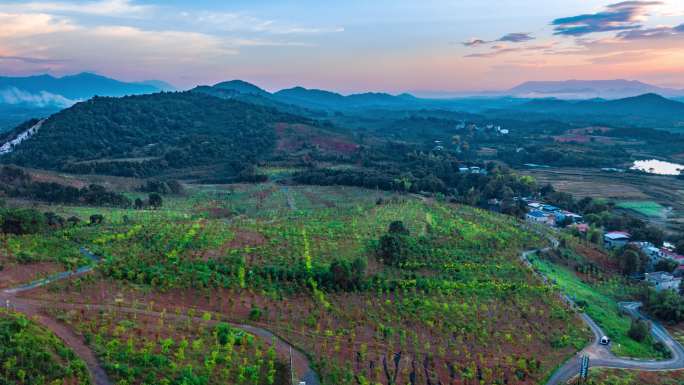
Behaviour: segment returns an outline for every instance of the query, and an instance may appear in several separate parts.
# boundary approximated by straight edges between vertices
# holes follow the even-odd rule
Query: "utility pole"
[[[290,345],[289,349],[290,361],[291,380],[291,385],[295,385],[295,381],[294,376],[295,378],[293,363],[292,352],[292,348]]]

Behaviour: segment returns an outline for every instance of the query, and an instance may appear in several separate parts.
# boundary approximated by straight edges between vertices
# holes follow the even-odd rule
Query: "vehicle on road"
[[[602,336],[599,342],[602,345],[606,345],[606,346],[610,344],[610,339],[606,336]]]

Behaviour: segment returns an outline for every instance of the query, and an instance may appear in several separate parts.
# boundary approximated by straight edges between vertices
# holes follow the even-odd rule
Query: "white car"
[[[599,340],[600,345],[606,345],[606,346],[610,344],[610,340],[607,336],[603,336],[602,338],[601,336],[600,342]]]

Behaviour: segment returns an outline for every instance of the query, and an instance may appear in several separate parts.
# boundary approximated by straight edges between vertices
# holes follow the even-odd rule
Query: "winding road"
[[[579,374],[581,356],[588,355],[592,367],[639,370],[644,371],[660,371],[684,369],[684,347],[678,342],[658,323],[642,314],[639,310],[642,304],[638,302],[621,302],[620,307],[632,317],[649,320],[652,324],[651,333],[656,340],[662,342],[671,351],[672,357],[667,360],[658,361],[652,360],[635,360],[617,357],[610,351],[610,347],[599,344],[601,337],[606,335],[595,321],[585,313],[581,313],[580,317],[591,330],[594,335],[594,339],[592,343],[579,352],[554,372],[545,385],[560,385],[565,384]],[[534,270],[532,265],[528,258],[530,255],[557,248],[559,244],[555,238],[548,237],[553,247],[525,251],[521,255],[521,259],[525,265]],[[561,299],[574,308],[575,304],[567,295],[560,293]],[[544,283],[551,284],[545,276],[535,270]]]
[[[53,332],[85,362],[95,385],[113,385],[109,379],[94,353],[85,343],[83,338],[65,325],[49,317],[45,316],[41,310],[47,307],[55,309],[72,310],[98,310],[109,311],[113,310],[125,313],[160,317],[162,313],[134,308],[111,305],[95,304],[71,304],[24,298],[17,295],[49,284],[58,281],[86,274],[93,270],[100,259],[86,249],[81,247],[81,253],[93,262],[74,271],[59,273],[46,278],[13,288],[6,289],[0,292],[0,303],[16,312],[23,313]],[[308,358],[303,352],[268,330],[251,325],[226,322],[232,327],[239,329],[263,339],[267,343],[275,342],[275,349],[281,356],[290,356],[294,371],[299,380],[307,385],[321,385],[316,372],[312,368]],[[207,321],[199,317],[191,317],[184,315],[171,314],[165,313],[165,317],[172,319],[215,324],[218,320]]]

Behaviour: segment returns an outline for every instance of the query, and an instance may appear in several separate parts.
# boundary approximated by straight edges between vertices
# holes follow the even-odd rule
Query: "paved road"
[[[63,340],[66,346],[70,347],[86,364],[91,374],[92,379],[95,385],[113,385],[109,379],[92,350],[85,343],[83,338],[61,323],[42,314],[41,310],[47,307],[71,310],[101,310],[105,311],[114,310],[127,313],[159,317],[162,313],[140,309],[98,304],[73,304],[61,303],[17,297],[17,294],[35,289],[57,281],[83,275],[93,270],[99,258],[86,249],[81,247],[81,253],[94,263],[90,265],[82,267],[74,271],[59,273],[46,278],[17,287],[0,291],[0,304],[31,317]],[[294,370],[298,374],[299,380],[307,385],[320,385],[319,379],[305,354],[268,330],[251,325],[230,323],[231,326],[245,331],[263,339],[268,343],[275,341],[275,348],[282,355],[291,354]],[[189,316],[170,314],[165,314],[167,318],[188,320]],[[193,317],[191,321],[200,322],[208,322],[198,317]],[[219,322],[215,320],[209,323]]]
[[[663,361],[647,360],[635,360],[617,357],[611,352],[609,346],[604,346],[599,343],[601,337],[606,335],[595,321],[585,313],[581,313],[580,317],[591,330],[594,335],[594,341],[555,371],[545,385],[557,385],[566,384],[569,380],[578,375],[581,356],[588,355],[590,359],[590,367],[597,367],[651,371],[659,371],[679,369],[684,369],[684,347],[678,342],[658,323],[642,314],[639,310],[641,303],[637,302],[621,302],[619,306],[633,317],[650,320],[652,324],[651,333],[656,340],[665,344],[672,353],[672,358]],[[528,257],[533,254],[551,249],[551,247],[539,250],[529,250],[522,253],[521,258],[524,264],[532,268]],[[566,295],[560,294],[562,299],[570,306],[574,308],[574,302]],[[555,238],[549,237],[553,248],[557,248],[559,244]],[[547,284],[549,279],[539,273],[540,278]]]

